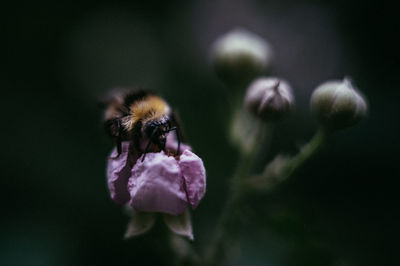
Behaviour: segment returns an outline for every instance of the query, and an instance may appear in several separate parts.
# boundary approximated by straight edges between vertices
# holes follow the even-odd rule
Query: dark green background
[[[0,73],[2,122],[0,251],[0,265],[167,265],[171,260],[164,242],[159,240],[157,229],[142,237],[128,241],[121,241],[128,218],[109,198],[104,175],[105,159],[112,146],[101,129],[101,112],[96,103],[108,89],[119,86],[145,86],[159,91],[180,114],[191,145],[203,159],[208,173],[208,190],[205,198],[193,215],[196,246],[204,246],[212,236],[214,223],[226,196],[228,180],[237,162],[237,153],[228,143],[225,130],[229,114],[227,89],[215,77],[209,66],[209,47],[216,37],[237,26],[243,26],[269,40],[276,53],[272,74],[288,79],[294,88],[297,104],[296,111],[277,125],[272,140],[271,150],[259,158],[260,167],[279,150],[290,154],[311,137],[317,126],[309,111],[308,100],[314,87],[326,80],[350,75],[369,100],[370,110],[369,117],[355,127],[338,133],[323,151],[272,195],[254,197],[249,204],[254,211],[243,213],[243,224],[239,228],[241,245],[240,256],[233,259],[235,265],[398,265],[399,217],[398,117],[399,111],[399,43],[396,39],[399,31],[395,9],[380,1],[221,1],[82,1],[78,3],[67,1],[26,1],[3,7],[2,60],[5,69]]]

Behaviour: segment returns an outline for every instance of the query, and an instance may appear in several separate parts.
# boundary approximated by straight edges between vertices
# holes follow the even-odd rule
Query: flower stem
[[[322,128],[319,129],[311,140],[301,148],[297,155],[290,157],[286,157],[281,155],[277,155],[266,167],[263,173],[249,178],[247,184],[252,188],[257,190],[261,190],[264,192],[268,192],[272,190],[289,177],[297,170],[302,166],[314,155],[321,149],[326,142],[330,135],[330,132]]]
[[[231,190],[229,197],[221,215],[216,231],[216,236],[214,240],[210,245],[206,260],[206,265],[216,266],[221,264],[226,257],[228,250],[228,243],[232,243],[232,235],[235,233],[234,222],[240,206],[244,199],[246,190],[248,188],[247,184],[248,178],[254,162],[262,146],[256,141],[249,153],[242,153],[242,157],[236,170],[235,174],[232,179]],[[326,141],[329,135],[327,131],[320,129],[314,136],[309,143],[302,147],[298,154],[285,162],[278,173],[270,174],[268,172],[260,176],[269,185],[268,188],[273,188],[292,174],[304,164],[309,159],[318,152]],[[256,135],[258,139],[264,136],[265,127],[258,127],[259,131]]]
[[[295,156],[288,162],[286,171],[288,172],[284,173],[288,176],[289,176],[295,171],[299,168],[309,159],[320,150],[325,143],[329,136],[329,132],[322,128],[320,128],[309,142],[300,149],[299,153]]]
[[[255,140],[261,140],[259,141],[253,141],[253,148],[248,152],[241,152],[241,158],[234,174],[230,188],[230,193],[228,193],[228,198],[217,225],[214,241],[210,245],[205,259],[206,265],[213,266],[220,265],[224,260],[229,247],[227,246],[231,239],[234,232],[234,219],[237,214],[245,193],[244,189],[246,188],[245,184],[245,178],[249,175],[255,160],[261,147],[260,143],[265,136],[266,126],[259,123],[256,128]]]

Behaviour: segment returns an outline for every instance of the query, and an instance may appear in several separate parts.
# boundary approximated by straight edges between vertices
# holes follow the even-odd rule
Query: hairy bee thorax
[[[143,126],[148,124],[149,122],[154,120],[157,121],[161,121],[166,119],[170,112],[170,109],[168,105],[164,100],[157,96],[149,95],[141,100],[134,102],[130,105],[130,113],[128,116],[124,117],[122,123],[125,129],[129,132],[133,131],[136,124],[140,122]]]

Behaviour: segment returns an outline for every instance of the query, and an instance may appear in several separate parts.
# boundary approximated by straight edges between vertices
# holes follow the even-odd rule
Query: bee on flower
[[[187,207],[196,208],[205,194],[206,182],[206,174],[202,160],[191,151],[191,147],[181,142],[183,138],[180,125],[176,116],[166,102],[158,95],[145,91],[125,91],[114,94],[108,102],[105,112],[104,122],[106,130],[115,141],[116,146],[111,153],[107,165],[107,182],[112,200],[119,205],[124,205],[131,210],[132,217],[125,236],[130,237],[144,233],[153,226],[157,212],[162,214],[167,225],[173,232],[193,239],[192,229]]]

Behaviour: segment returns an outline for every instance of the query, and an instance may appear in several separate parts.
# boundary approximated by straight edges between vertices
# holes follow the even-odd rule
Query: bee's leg
[[[141,121],[138,121],[135,126],[133,130],[132,138],[133,142],[134,148],[139,156],[140,157],[142,153],[140,145],[141,133],[141,129],[142,125]]]
[[[122,152],[122,134],[123,128],[121,124],[121,120],[119,118],[117,121],[118,130],[117,143],[117,150],[118,154],[117,157],[119,157]]]
[[[141,161],[143,162],[145,158],[149,148],[150,148],[151,142],[152,144],[152,139],[154,135],[157,130],[157,128],[154,128],[154,129],[151,134],[149,138],[149,140],[146,146],[143,157]]]
[[[115,139],[117,150],[118,155],[110,159],[115,159],[119,157],[121,155],[122,151],[122,140],[123,126],[122,128],[120,119],[118,119],[116,120],[117,134],[115,135]]]
[[[144,154],[142,159],[141,162],[143,162],[145,158],[151,143],[151,140],[149,140],[145,150],[143,154]]]
[[[179,127],[176,127],[175,131],[177,139],[178,144],[177,153],[179,157],[180,154],[180,149],[181,139],[179,131]]]
[[[172,114],[170,116],[172,124],[172,125],[177,127],[177,132],[180,136],[180,140],[184,142],[187,142],[182,125],[182,124],[178,115],[176,112],[172,112]]]
[[[180,145],[181,141],[180,138],[180,134],[178,133],[179,129],[177,126],[171,128],[166,132],[175,131],[176,136],[178,144],[177,153],[177,155],[180,155]]]
[[[116,141],[117,143],[116,142],[117,148],[117,153],[118,153],[116,157],[117,158],[121,155],[122,151],[122,142],[120,136],[118,136]]]
[[[170,115],[172,123],[175,127],[175,132],[177,139],[178,143],[178,147],[177,152],[179,156],[180,154],[180,147],[181,141],[184,141],[185,143],[185,136],[184,136],[180,121],[180,120],[176,112],[172,112],[171,117]]]

